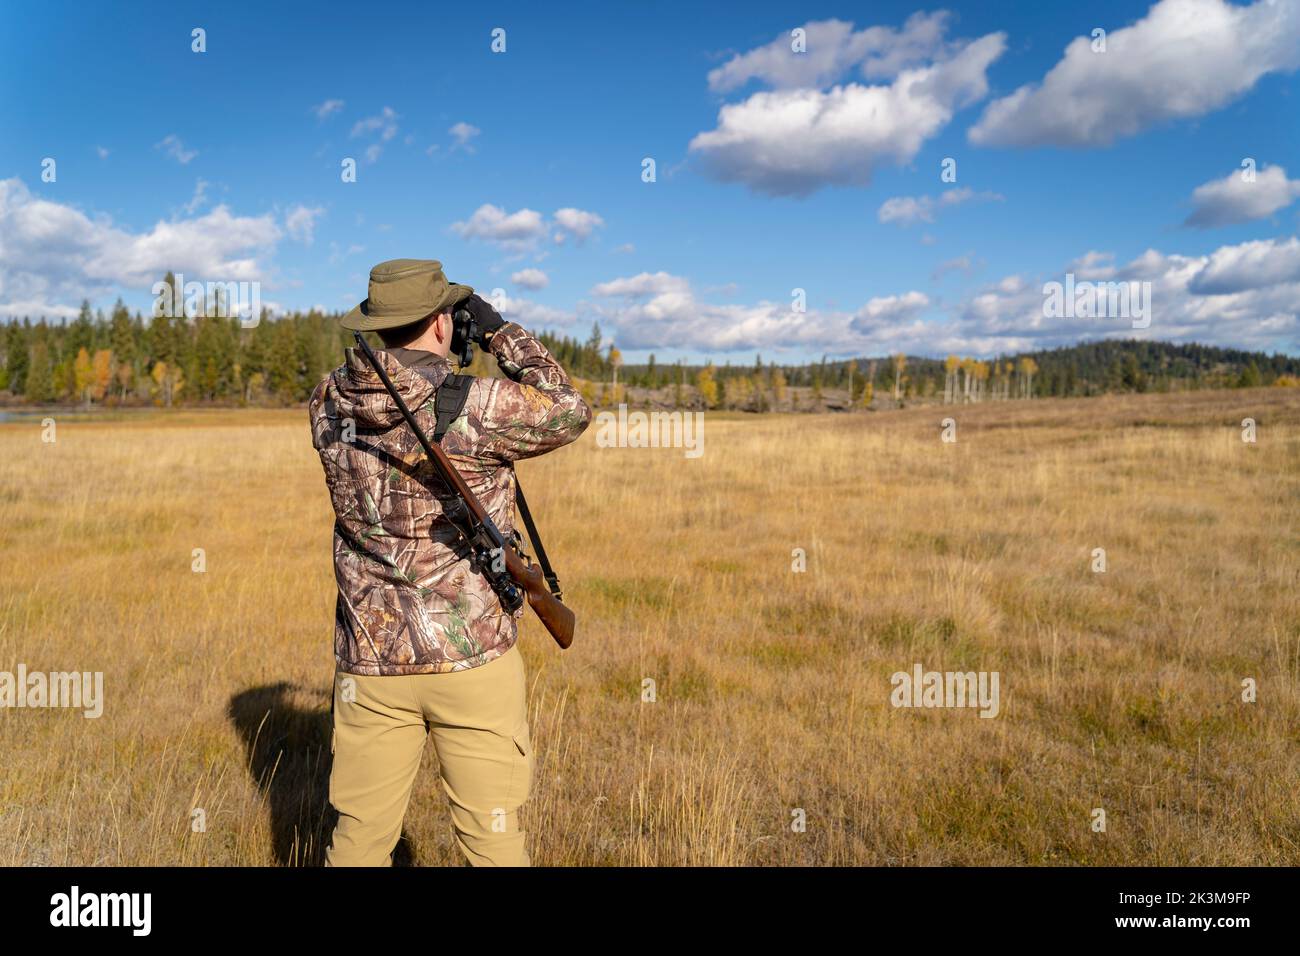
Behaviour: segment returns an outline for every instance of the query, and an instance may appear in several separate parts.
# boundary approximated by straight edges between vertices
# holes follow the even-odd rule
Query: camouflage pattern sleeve
[[[309,421],[312,428],[312,443],[317,453],[321,451],[321,443],[317,421],[322,417],[326,394],[326,388],[331,380],[327,375],[313,390],[308,403],[308,409]]]
[[[493,335],[488,348],[509,380],[481,379],[470,401],[476,406],[469,414],[469,421],[478,426],[472,429],[472,455],[510,461],[535,456],[572,442],[586,429],[592,418],[591,410],[571,383],[563,368],[537,339],[516,323],[508,323]]]

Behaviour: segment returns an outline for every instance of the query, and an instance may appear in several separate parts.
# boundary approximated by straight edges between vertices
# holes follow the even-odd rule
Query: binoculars
[[[453,312],[453,332],[450,351],[457,359],[460,368],[464,368],[471,363],[473,355],[473,344],[478,335],[477,323],[472,313],[461,305],[457,305]]]

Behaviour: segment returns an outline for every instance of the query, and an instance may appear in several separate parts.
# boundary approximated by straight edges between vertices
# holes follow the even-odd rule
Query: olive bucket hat
[[[449,282],[445,276],[440,262],[435,260],[397,259],[379,263],[369,273],[368,298],[342,317],[341,324],[345,329],[365,331],[398,327],[416,322],[435,312],[446,309],[470,296],[474,288]]]

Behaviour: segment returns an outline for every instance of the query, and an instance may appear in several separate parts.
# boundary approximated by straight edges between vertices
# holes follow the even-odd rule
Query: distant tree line
[[[983,359],[950,355],[943,359],[897,355],[793,365],[763,365],[760,356],[752,367],[709,364],[684,370],[688,379],[695,382],[700,405],[758,411],[823,404],[836,392],[839,406],[870,406],[877,398],[901,402],[918,399],[955,404],[1040,397],[1080,397],[1119,393],[1278,385],[1300,386],[1300,358],[1193,344],[1184,345],[1140,340],[1109,340]],[[682,375],[681,367],[657,368],[652,360],[646,365],[625,367],[624,378],[630,383],[660,389]]]
[[[204,315],[181,318],[157,317],[146,323],[138,312],[132,316],[119,300],[107,317],[84,303],[78,316],[69,322],[9,321],[0,336],[0,391],[36,403],[63,402],[166,405],[204,403],[273,404],[304,402],[317,382],[340,362],[346,337],[335,320],[314,311],[271,321],[266,315],[254,328],[242,328],[238,318]]]
[[[627,365],[596,324],[585,339],[543,332],[539,336],[595,405],[642,400],[665,405],[762,411],[871,405],[876,399],[960,402],[1020,398],[1297,383],[1300,379],[1300,358],[1204,346],[1112,340],[988,359],[894,356],[780,365],[757,356],[752,364],[659,362],[652,353],[644,364]],[[0,326],[0,399],[91,404],[292,404],[304,402],[318,382],[340,363],[351,338],[334,316],[315,311],[272,317],[265,312],[250,329],[224,313],[220,302],[209,302],[199,314],[146,317],[129,311],[120,299],[107,314],[84,301],[77,317],[69,321],[13,319]],[[478,355],[471,372],[492,375],[495,366]]]

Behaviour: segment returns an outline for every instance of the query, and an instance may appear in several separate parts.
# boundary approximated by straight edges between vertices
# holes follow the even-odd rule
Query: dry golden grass
[[[576,645],[562,654],[531,619],[523,634],[539,772],[525,815],[536,864],[1272,864],[1300,862],[1299,697],[1300,662],[1300,395],[1281,389],[1089,400],[1024,402],[870,415],[708,418],[704,457],[687,461],[679,450],[597,449],[594,428],[575,446],[519,468],[580,621]],[[0,711],[0,864],[314,864],[326,838],[332,588],[329,505],[302,410],[149,414],[60,423],[57,444],[41,444],[36,422],[0,424],[0,669],[103,670],[108,704],[98,721],[63,710]],[[888,675],[918,663],[935,670],[999,670],[1003,713],[990,721],[969,710],[894,710]],[[430,749],[409,810],[399,858],[427,865],[458,863]],[[1259,421],[1259,443],[1243,444],[1238,423],[1248,415]],[[954,415],[960,441],[940,443],[939,420]],[[1107,549],[1109,572],[1090,573],[1092,548]],[[1258,703],[1240,701],[1244,677],[1259,681]],[[1091,808],[1106,808],[1107,833],[1090,831]],[[791,573],[791,550],[807,549],[808,572]],[[206,549],[207,573],[191,572],[191,549]],[[190,832],[191,808],[205,809],[207,832]],[[641,703],[643,678],[657,681],[657,702]],[[791,832],[792,809],[807,811],[807,832]]]

